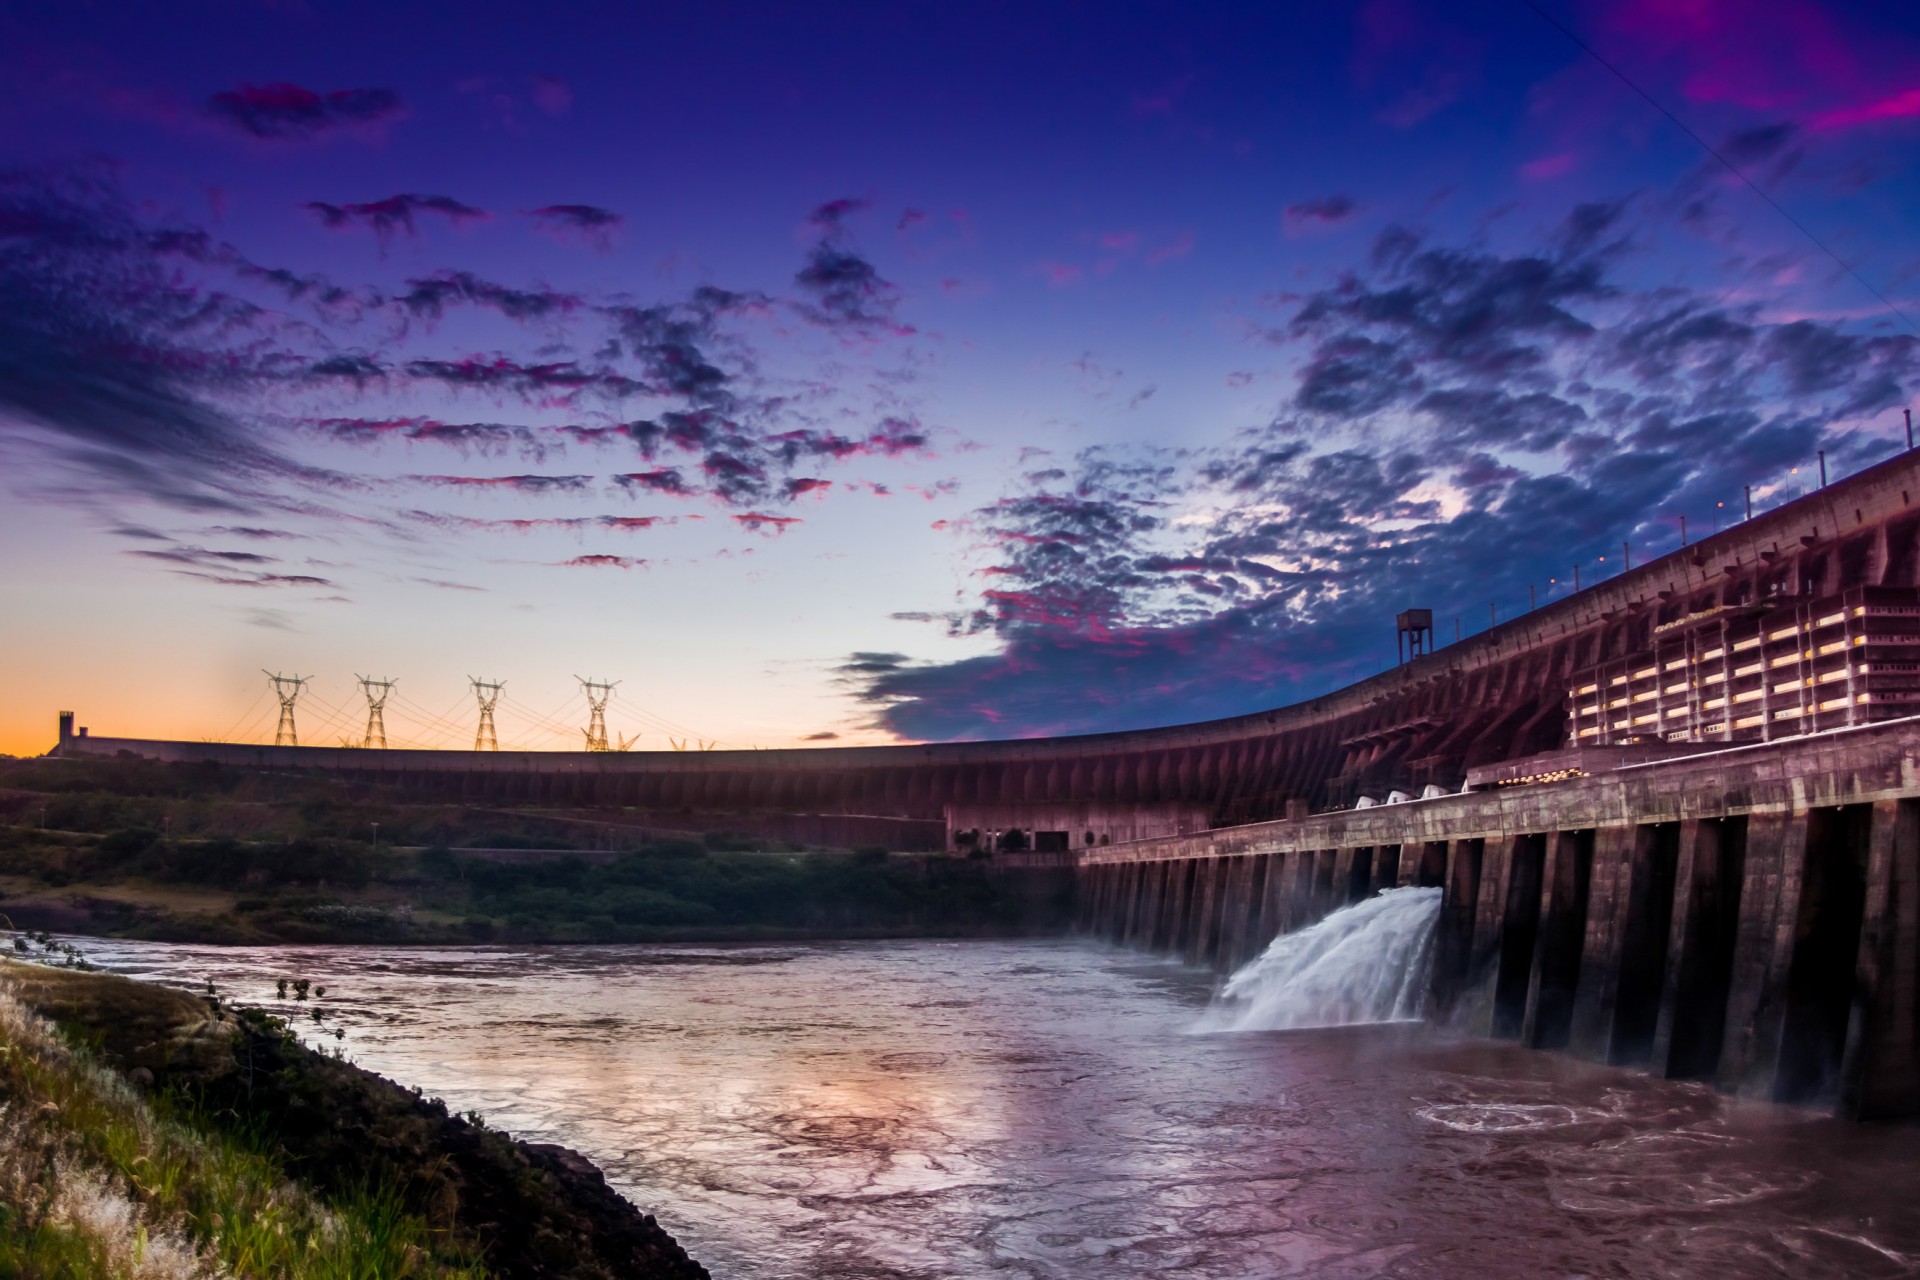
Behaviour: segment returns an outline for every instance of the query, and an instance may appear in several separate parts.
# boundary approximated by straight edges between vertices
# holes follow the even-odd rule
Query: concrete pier
[[[1152,948],[1227,972],[1277,937],[1393,884],[1436,885],[1444,889],[1432,971],[1434,1015],[1468,1031],[1676,1078],[1708,1080],[1731,1092],[1867,1118],[1920,1115],[1920,719],[1634,765],[1581,777],[1075,851],[1087,929],[1117,943]]]

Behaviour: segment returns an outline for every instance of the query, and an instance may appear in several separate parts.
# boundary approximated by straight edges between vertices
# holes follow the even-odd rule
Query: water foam
[[[1231,1031],[1293,1029],[1419,1020],[1423,1010],[1432,940],[1440,911],[1442,892],[1439,888],[1409,887],[1389,890],[1336,912],[1308,928],[1276,938],[1262,954],[1232,974],[1201,1029]]]

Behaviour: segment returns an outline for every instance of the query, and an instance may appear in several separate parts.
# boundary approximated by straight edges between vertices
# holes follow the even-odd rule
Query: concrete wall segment
[[[998,780],[973,783],[976,801],[1084,799],[1097,783],[1085,764],[1138,760],[1133,785],[1116,788],[1123,799],[1177,798],[1209,803],[1228,821],[1274,814],[1291,795],[1321,799],[1335,778],[1360,786],[1368,769],[1446,774],[1467,762],[1505,758],[1551,726],[1565,673],[1620,645],[1628,628],[1644,627],[1663,593],[1702,592],[1728,579],[1723,570],[1757,574],[1796,564],[1832,579],[1916,573],[1911,497],[1920,491],[1920,454],[1903,454],[1812,494],[1385,673],[1300,704],[1204,723],[1060,738],[971,743],[714,752],[546,753],[291,748],[107,738],[65,739],[64,751],[191,761],[210,759],[240,767],[321,769],[373,777],[462,775],[462,782],[531,774],[587,778],[632,774],[697,783],[701,803],[753,807],[788,803],[788,787],[817,787],[817,807],[930,816],[969,789],[968,766],[997,766]],[[1865,554],[1850,558],[1841,537],[1869,527]],[[1435,721],[1416,747],[1421,717]],[[1370,744],[1341,745],[1372,733]]]

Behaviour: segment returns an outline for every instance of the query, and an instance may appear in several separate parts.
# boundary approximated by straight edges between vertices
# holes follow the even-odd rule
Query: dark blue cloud
[[[214,94],[206,104],[210,117],[257,139],[279,141],[304,141],[339,132],[377,128],[404,116],[404,106],[395,92],[377,88],[344,89],[320,92],[287,82],[261,85],[244,84],[235,89]]]
[[[1577,562],[1593,575],[1626,539],[1643,554],[1670,549],[1669,513],[1705,509],[1810,461],[1816,448],[1864,462],[1886,445],[1835,431],[1832,424],[1891,409],[1920,378],[1920,341],[1807,320],[1780,321],[1675,289],[1633,290],[1618,277],[1629,242],[1623,203],[1581,206],[1556,233],[1550,253],[1508,255],[1436,245],[1399,228],[1378,237],[1366,267],[1303,299],[1276,340],[1302,350],[1301,377],[1272,422],[1219,447],[1178,454],[1098,450],[1029,477],[1023,491],[977,511],[968,526],[986,555],[977,603],[939,617],[954,633],[995,635],[1001,651],[952,663],[851,662],[840,673],[887,729],[910,738],[955,739],[1098,731],[1239,713],[1319,694],[1375,671],[1391,653],[1391,616],[1409,605],[1437,608],[1445,635],[1456,612],[1469,632],[1525,608],[1530,585],[1540,599],[1564,589]]]

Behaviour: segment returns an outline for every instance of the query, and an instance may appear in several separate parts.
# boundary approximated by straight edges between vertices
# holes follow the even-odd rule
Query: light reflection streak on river
[[[720,1277],[1255,1277],[1280,1275],[1462,1277],[1563,1275],[1865,1277],[1920,1274],[1919,1144],[1911,1126],[1853,1126],[1508,1046],[1444,1042],[1418,1026],[1221,1035],[1191,1034],[1211,979],[1125,953],[1075,943],[921,942],[791,946],[425,950],[328,948],[236,949],[80,940],[97,964],[196,987],[211,977],[229,1000],[272,1007],[275,977],[315,979],[350,1058],[530,1140],[566,1143],[590,1156]]]

